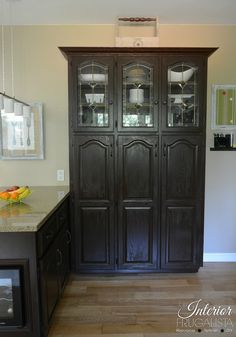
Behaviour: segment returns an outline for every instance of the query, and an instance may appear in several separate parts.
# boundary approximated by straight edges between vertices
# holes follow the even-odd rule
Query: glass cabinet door
[[[190,65],[184,62],[180,62],[168,67],[168,78],[167,109],[167,127],[199,127],[199,108],[198,85],[198,67]]]
[[[77,123],[78,128],[108,128],[111,124],[111,117],[110,115],[112,102],[109,101],[108,89],[109,83],[109,66],[93,61],[88,61],[80,64],[77,68],[77,73],[78,77],[77,82]]]
[[[132,62],[122,66],[122,93],[121,120],[121,129],[132,129],[136,128],[145,129],[154,127],[154,107],[155,103],[154,98],[154,67],[147,63],[136,62]]]

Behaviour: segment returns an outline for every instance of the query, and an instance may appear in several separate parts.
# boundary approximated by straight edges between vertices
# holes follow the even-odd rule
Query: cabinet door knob
[[[113,101],[111,99],[109,102],[109,105],[113,105]]]
[[[167,105],[167,101],[165,100],[161,103],[163,103],[163,105]]]
[[[112,158],[113,154],[113,144],[110,144],[110,155]]]
[[[166,154],[167,146],[168,145],[164,144],[163,149],[163,156],[166,157]]]
[[[156,143],[155,145],[155,157],[159,156],[158,155],[158,148]]]
[[[154,100],[154,105],[158,105],[159,103],[159,101],[158,100]]]

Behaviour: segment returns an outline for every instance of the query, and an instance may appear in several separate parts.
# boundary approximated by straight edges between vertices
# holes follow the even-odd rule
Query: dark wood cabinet
[[[58,270],[58,280],[60,292],[60,296],[61,295],[66,283],[68,277],[70,272],[70,252],[71,234],[67,223],[67,226],[63,227],[63,228],[60,233],[58,239],[57,254],[58,258],[57,262]]]
[[[74,208],[76,223],[75,233],[76,238],[75,251],[76,265],[81,270],[105,269],[111,271],[114,267],[114,145],[113,136],[92,136],[76,136],[74,139],[74,183],[76,194],[74,202]]]
[[[25,228],[32,223],[33,231],[13,231],[14,227],[12,227],[12,231],[1,232],[0,239],[0,251],[1,255],[0,266],[0,271],[5,269],[14,271],[13,286],[14,314],[21,314],[21,324],[0,325],[0,337],[44,337],[48,336],[49,329],[54,310],[62,294],[70,269],[70,243],[71,239],[70,230],[69,201],[69,195],[65,196],[61,201],[57,193],[55,198],[53,193],[64,192],[64,188],[60,192],[60,189],[35,187],[34,193],[39,195],[32,204],[32,206],[25,204],[4,206],[2,210],[2,214],[7,211],[10,221],[14,213],[16,227],[19,223],[19,228],[24,224]],[[54,199],[53,208],[46,209],[51,204],[49,200],[50,194]],[[22,208],[29,212],[20,217]],[[17,269],[20,271],[20,276],[17,281],[16,274]],[[43,212],[44,206],[47,211]],[[40,204],[40,208],[36,207]]]
[[[115,272],[140,271],[197,271],[202,264],[203,246],[203,221],[205,149],[206,92],[207,84],[207,57],[217,49],[213,48],[93,48],[61,47],[60,49],[68,60],[69,74],[70,159],[73,221],[73,269],[78,272],[96,272],[109,270]]]
[[[41,299],[43,311],[42,314],[43,321],[42,328],[45,336],[47,335],[48,327],[50,321],[54,310],[58,300],[60,292],[58,274],[58,262],[57,249],[54,244],[49,250],[45,257],[44,257],[40,263],[40,283],[42,296]]]
[[[39,261],[39,283],[41,307],[41,328],[43,337],[48,335],[50,325],[52,316],[57,303],[60,298],[70,271],[70,249],[71,235],[69,229],[69,213],[68,202],[66,201],[61,206],[51,217],[45,225],[37,234],[37,242],[39,243],[43,237],[48,238],[50,233],[54,230],[55,231],[53,235],[51,233],[50,238],[51,242],[41,253],[42,256]]]
[[[162,125],[162,131],[181,132],[181,133],[190,132],[196,132],[205,131],[206,103],[206,89],[207,70],[206,55],[200,54],[196,50],[196,52],[174,54],[163,57],[161,63],[161,98],[160,102]]]
[[[146,132],[157,131],[159,122],[158,103],[159,105],[160,92],[159,81],[160,73],[159,58],[152,55],[144,55],[136,53],[135,55],[119,56],[116,61],[117,67],[116,72],[117,80],[115,81],[117,109],[113,111],[117,112],[116,118],[118,131],[131,132]]]
[[[68,228],[66,226],[61,229],[55,240],[46,253],[40,262],[40,287],[41,293],[42,315],[42,325],[43,335],[47,336],[48,331],[53,312],[60,297],[64,288],[65,283],[69,273],[70,267],[69,269],[70,263],[69,262],[70,256],[69,247],[70,241]]]
[[[204,146],[201,136],[194,136],[187,135],[183,136],[163,136],[162,153],[163,153],[162,168],[162,233],[161,237],[162,247],[161,269],[173,270],[177,269],[190,270],[198,269],[200,259],[199,252],[202,250],[201,243],[197,238],[203,236],[203,225],[201,213],[203,209],[204,168],[203,164],[204,160]]]
[[[118,268],[123,269],[155,269],[157,266],[157,244],[158,214],[157,206],[158,184],[158,136],[118,136],[118,226],[118,249],[119,253]]]
[[[71,87],[73,87],[73,92],[69,93],[74,97],[70,100],[71,108],[74,112],[71,118],[71,125],[73,129],[82,132],[87,132],[96,130],[96,132],[104,132],[113,130],[113,119],[114,97],[114,88],[113,84],[114,76],[113,72],[114,66],[113,59],[108,55],[90,55],[85,56],[81,55],[73,56],[70,63],[71,73],[75,74],[71,80]]]

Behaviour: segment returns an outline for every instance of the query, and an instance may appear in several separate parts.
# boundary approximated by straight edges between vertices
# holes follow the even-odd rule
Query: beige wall
[[[61,184],[68,184],[69,179],[68,150],[68,125],[67,118],[68,114],[67,75],[67,65],[66,61],[58,49],[58,46],[114,46],[115,29],[114,25],[92,25],[86,26],[78,25],[76,26],[23,26],[14,28],[14,68],[15,96],[27,102],[38,101],[44,103],[45,147],[45,160],[15,161],[0,161],[0,186],[16,184],[41,185],[54,185],[59,184],[56,180],[56,169],[64,169],[66,181]],[[236,46],[235,42],[236,26],[178,25],[160,25],[160,46],[203,47],[219,47],[218,51],[209,58],[208,86],[208,116],[206,182],[206,233],[205,248],[207,252],[236,252],[235,234],[236,212],[236,186],[235,180],[236,152],[219,153],[209,152],[209,146],[212,141],[212,133],[210,129],[211,99],[211,84],[236,83]],[[11,94],[11,79],[6,75],[6,93]],[[6,69],[11,67],[9,54],[6,60]],[[224,225],[226,236],[222,236],[220,229]],[[6,73],[10,76],[10,68]],[[5,48],[8,53],[9,48]]]

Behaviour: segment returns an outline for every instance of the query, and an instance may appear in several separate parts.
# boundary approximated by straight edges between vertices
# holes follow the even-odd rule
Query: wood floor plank
[[[103,336],[110,337],[164,337],[181,336],[182,334],[176,332],[177,324],[177,312],[181,307],[199,299],[204,303],[217,306],[230,306],[233,312],[230,318],[234,327],[231,333],[224,334],[216,332],[212,334],[203,332],[183,335],[207,337],[219,336],[236,337],[236,263],[207,263],[198,273],[188,274],[159,274],[115,275],[71,275],[63,296],[55,312],[52,326],[49,337],[99,337]]]

